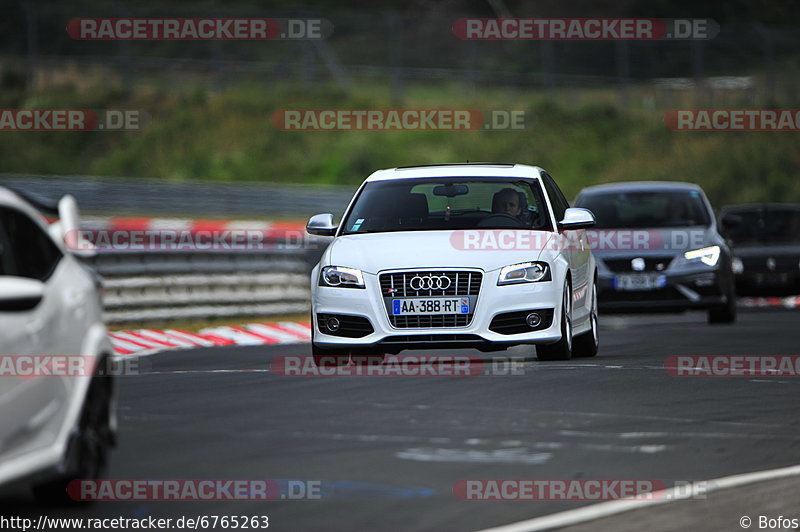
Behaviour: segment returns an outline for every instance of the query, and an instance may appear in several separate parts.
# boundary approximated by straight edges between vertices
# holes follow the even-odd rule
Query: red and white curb
[[[109,336],[116,352],[121,355],[133,355],[150,354],[164,350],[234,345],[263,345],[309,343],[311,336],[310,323],[283,321],[279,322],[256,323],[237,326],[223,326],[207,328],[195,333],[177,329],[158,330],[154,329],[141,329],[109,332]]]
[[[792,296],[788,297],[759,297],[755,298],[751,297],[740,298],[738,304],[746,308],[774,308],[778,307],[789,308],[800,308],[800,296]]]

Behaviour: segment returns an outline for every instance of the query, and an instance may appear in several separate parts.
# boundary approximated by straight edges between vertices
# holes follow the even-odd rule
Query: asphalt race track
[[[121,378],[119,400],[120,444],[112,458],[110,479],[265,479],[321,481],[320,500],[196,502],[98,502],[84,510],[36,507],[23,493],[11,493],[2,504],[3,514],[120,517],[230,515],[269,515],[270,530],[477,530],[585,506],[592,502],[461,501],[452,494],[458,479],[656,479],[671,487],[676,481],[697,481],[800,463],[800,378],[780,377],[677,378],[666,373],[663,362],[670,355],[798,355],[798,314],[794,311],[743,311],[734,326],[707,326],[704,314],[632,316],[601,316],[601,350],[597,358],[543,363],[530,358],[533,348],[486,354],[482,357],[528,357],[513,374],[464,377],[284,377],[268,371],[275,356],[310,354],[309,345],[211,348],[168,352],[148,357],[141,375]],[[758,498],[753,492],[735,507],[715,511],[720,530],[740,530],[739,519]],[[712,511],[706,499],[677,502],[703,518]],[[777,492],[800,517],[798,481],[792,489]],[[648,524],[646,529],[684,529],[667,517]]]

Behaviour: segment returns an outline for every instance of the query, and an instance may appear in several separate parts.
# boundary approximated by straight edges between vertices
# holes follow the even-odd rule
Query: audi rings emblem
[[[445,290],[451,286],[451,280],[445,275],[438,276],[430,275],[421,276],[417,275],[410,280],[409,285],[411,289],[416,291],[425,290]]]

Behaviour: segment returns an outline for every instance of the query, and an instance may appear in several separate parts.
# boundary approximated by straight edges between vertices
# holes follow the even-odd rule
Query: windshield
[[[495,229],[502,228],[552,230],[549,217],[538,181],[509,178],[445,178],[408,179],[370,182],[365,185],[343,223],[343,235],[379,232],[478,229]]]
[[[655,228],[701,226],[706,226],[710,224],[709,216],[704,202],[699,192],[692,190],[682,191],[628,191],[590,194],[578,199],[576,206],[588,209],[596,216],[596,229],[621,228]]]
[[[751,210],[738,210],[729,212],[724,218],[733,217],[737,218],[737,223],[727,229],[726,236],[735,244],[788,243],[800,243],[800,210],[794,209],[776,209],[758,208]]]

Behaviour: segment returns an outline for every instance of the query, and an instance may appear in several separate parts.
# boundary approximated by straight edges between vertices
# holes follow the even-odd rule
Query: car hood
[[[323,256],[323,264],[357,268],[367,273],[376,274],[381,270],[411,268],[442,268],[465,267],[478,268],[489,271],[520,262],[546,259],[542,255],[549,252],[547,243],[552,240],[554,233],[539,231],[522,231],[530,236],[525,245],[514,245],[502,247],[493,244],[501,234],[506,235],[505,244],[513,241],[509,235],[517,232],[505,230],[487,230],[483,231],[425,231],[377,233],[337,237],[330,245]],[[465,233],[469,234],[470,242],[478,245],[465,245]]]
[[[734,250],[734,254],[739,257],[782,256],[800,256],[800,244],[791,243],[783,244],[771,244],[735,245]]]

